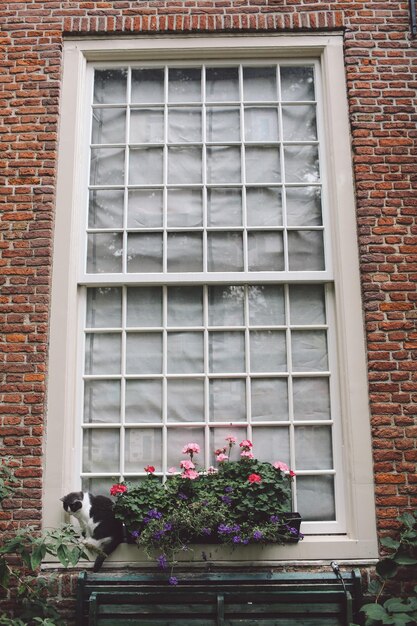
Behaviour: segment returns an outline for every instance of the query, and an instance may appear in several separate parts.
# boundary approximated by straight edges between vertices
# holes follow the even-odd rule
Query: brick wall
[[[416,327],[417,229],[417,118],[416,101],[417,79],[417,41],[410,38],[407,2],[381,1],[249,0],[120,0],[116,1],[2,0],[0,7],[0,201],[1,220],[0,301],[1,346],[0,405],[0,453],[13,456],[21,486],[16,497],[0,510],[0,531],[19,524],[38,523],[41,517],[42,442],[47,372],[50,289],[62,40],[64,35],[213,32],[300,31],[310,32],[343,29],[357,197],[357,209],[364,308],[367,340],[378,521],[379,530],[385,533],[396,526],[395,518],[402,508],[417,506],[417,331]]]

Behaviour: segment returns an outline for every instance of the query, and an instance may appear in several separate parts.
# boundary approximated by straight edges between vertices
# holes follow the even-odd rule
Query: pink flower
[[[296,474],[293,470],[289,470],[289,476],[292,477],[296,476]]]
[[[110,495],[115,496],[125,493],[127,491],[127,487],[125,485],[119,484],[114,484],[110,489]]]
[[[215,455],[217,456],[221,454],[225,454],[226,453],[226,449],[228,448],[224,447],[222,448],[216,449],[214,452]]]
[[[217,468],[216,468],[212,466],[210,466],[207,471],[208,474],[212,475],[217,473],[218,472]]]
[[[185,445],[182,451],[183,454],[196,454],[200,453],[200,446],[196,443],[189,443]]]
[[[147,465],[144,469],[147,473],[151,474],[155,472],[155,467],[150,465]]]
[[[254,457],[253,453],[249,450],[243,450],[241,453],[241,457],[247,458],[249,459],[253,459]]]
[[[177,473],[175,472],[177,471],[176,467],[172,466],[174,467],[170,467],[168,470],[168,473],[171,474]]]
[[[253,445],[251,441],[249,440],[244,440],[238,445],[243,448],[247,448],[249,449],[253,447]]]
[[[192,469],[186,469],[181,475],[182,478],[187,478],[191,480],[195,480],[199,476],[198,472]]]
[[[222,453],[220,453],[216,458],[217,461],[219,462],[223,462],[228,460],[228,456],[226,454]]]
[[[228,435],[225,439],[229,442],[229,445],[232,445],[236,443],[237,442],[237,438],[236,437],[232,435]]]
[[[180,467],[185,470],[190,470],[195,469],[195,467],[194,463],[190,460],[182,460],[180,463]]]
[[[283,472],[289,472],[289,468],[287,464],[283,462],[279,461],[273,463],[273,467],[282,471]]]
[[[253,484],[254,483],[261,483],[262,479],[260,475],[253,473],[248,476],[248,479],[249,483]]]

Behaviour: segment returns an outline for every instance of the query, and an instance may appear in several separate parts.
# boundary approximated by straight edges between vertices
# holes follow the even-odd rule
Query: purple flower
[[[222,496],[221,495],[221,499],[224,504],[229,505],[233,502],[232,501],[230,497],[226,495]]]
[[[241,538],[237,535],[233,537],[233,543],[237,544],[241,543]]]
[[[185,494],[181,492],[179,493],[178,494],[178,498],[181,500],[188,500],[188,496]]]
[[[168,581],[170,585],[177,585],[178,583],[178,579],[176,577],[172,576],[171,576]]]
[[[233,492],[233,487],[231,486],[226,486],[224,490],[225,493],[229,493]]]
[[[270,522],[276,524],[280,522],[280,520],[279,516],[275,515],[271,515],[270,520]]]
[[[152,510],[148,511],[143,521],[146,525],[148,523],[153,519],[159,519],[162,517],[162,513],[158,511],[155,509],[150,509]]]
[[[255,540],[259,540],[262,539],[263,535],[263,533],[259,530],[255,530],[253,533],[253,537]]]
[[[249,538],[244,538],[246,539],[242,539],[241,542],[242,544],[247,545],[249,542]]]
[[[211,535],[212,531],[211,528],[203,528],[202,530],[202,534],[207,536]]]
[[[161,554],[157,559],[158,566],[162,569],[166,569],[168,564],[166,557],[164,554]]]
[[[136,530],[132,532],[131,531],[131,536],[132,538],[137,539],[140,535],[140,531]]]
[[[153,539],[157,541],[158,541],[163,538],[164,534],[164,531],[162,530],[157,530],[153,535]]]
[[[218,532],[221,534],[230,534],[236,532],[236,533],[240,531],[240,526],[236,524],[235,525],[229,526],[224,524],[220,524],[218,528]]]
[[[171,531],[173,527],[172,524],[173,523],[167,523],[164,525],[164,529],[162,530],[166,531],[164,532]]]

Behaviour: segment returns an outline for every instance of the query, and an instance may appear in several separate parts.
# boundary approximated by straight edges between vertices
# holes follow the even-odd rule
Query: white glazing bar
[[[127,93],[126,116],[125,139],[125,163],[124,182],[123,229],[123,239],[122,270],[123,274],[126,274],[128,270],[127,263],[128,235],[127,231],[128,205],[128,193],[129,173],[130,151],[130,145],[129,141],[130,135],[131,111],[130,103],[131,99],[131,68],[129,68],[127,74]]]
[[[284,285],[284,295],[285,317],[287,323],[286,338],[287,362],[287,369],[289,374],[288,379],[288,413],[290,425],[289,426],[290,463],[290,468],[295,469],[295,444],[294,421],[293,389],[292,378],[292,356],[291,333],[290,326],[291,328],[290,308],[289,285]],[[293,510],[297,511],[297,502],[296,477],[292,482],[291,488],[292,490]]]
[[[281,182],[282,183],[281,190],[282,212],[283,238],[284,267],[287,272],[289,269],[288,237],[287,230],[288,228],[286,194],[286,180],[284,167],[285,163],[284,158],[284,134],[282,110],[281,80],[280,69],[280,65],[277,65],[277,72],[278,108],[278,126],[279,130],[280,152]]]
[[[126,351],[127,337],[126,331],[127,325],[127,289],[125,286],[122,290],[122,323],[123,329],[122,333],[121,354],[121,401],[120,424],[121,422],[120,431],[120,473],[123,477],[125,466],[125,416],[126,394],[126,365],[127,349]]]
[[[168,403],[167,360],[168,338],[167,334],[168,318],[168,287],[164,286],[162,290],[162,304],[163,330],[162,353],[162,436],[162,468],[163,476],[166,477],[167,473],[167,462],[168,450],[167,446],[168,434],[167,430],[168,418]]]
[[[249,287],[246,285],[244,289],[244,310],[245,332],[245,359],[246,381],[246,405],[247,427],[247,435],[250,440],[252,440],[252,414],[251,391],[251,378],[250,355],[250,332],[249,328],[250,324],[249,309]]]
[[[168,217],[168,128],[169,116],[168,99],[169,77],[169,70],[168,66],[165,66],[164,71],[164,135],[163,158],[163,242],[162,247],[163,261],[162,265],[164,274],[166,274],[168,270],[168,237],[167,233]]]
[[[203,271],[208,272],[208,236],[207,232],[208,218],[207,213],[208,209],[207,204],[207,116],[206,93],[206,67],[205,64],[202,68],[202,99],[201,112],[202,134],[202,181],[203,225]]]
[[[204,425],[205,435],[204,439],[206,468],[210,467],[209,466],[211,440],[210,435],[210,400],[209,357],[209,333],[208,329],[209,323],[209,303],[208,288],[206,285],[203,289],[203,313],[204,335],[204,404]]]
[[[240,134],[240,138],[241,178],[241,198],[242,204],[241,208],[242,214],[243,236],[242,244],[243,246],[243,272],[248,272],[249,263],[248,258],[248,246],[247,223],[247,212],[246,189],[246,167],[245,134],[244,98],[243,93],[243,67],[241,63],[238,68],[239,90]]]

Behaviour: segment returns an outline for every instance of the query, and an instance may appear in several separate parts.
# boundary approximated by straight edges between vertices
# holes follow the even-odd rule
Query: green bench
[[[349,626],[361,601],[360,572],[354,571],[342,574],[343,584],[333,573],[325,572],[303,573],[211,573],[182,575],[178,586],[172,587],[167,584],[166,577],[156,574],[81,573],[78,581],[77,626],[271,626]]]

